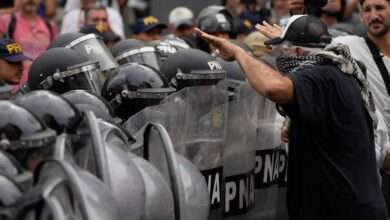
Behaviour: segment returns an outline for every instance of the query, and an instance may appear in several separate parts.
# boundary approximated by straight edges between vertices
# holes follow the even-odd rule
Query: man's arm
[[[244,50],[225,39],[220,38],[207,34],[196,28],[195,32],[206,41],[214,46],[217,50],[217,55],[223,58],[224,60],[229,61],[237,60],[241,67],[245,73],[248,80],[252,87],[259,92],[259,93],[272,101],[283,104],[292,103],[294,102],[294,90],[292,81],[287,77],[283,76],[277,71],[246,53]]]

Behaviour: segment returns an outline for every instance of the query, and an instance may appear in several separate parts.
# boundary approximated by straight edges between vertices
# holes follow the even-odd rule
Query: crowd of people
[[[147,0],[142,10],[131,7],[127,0],[14,0],[0,11],[0,219],[178,219],[211,220],[218,219],[317,220],[342,219],[383,220],[388,218],[390,205],[390,49],[390,0],[222,0],[219,5],[209,5],[198,13],[178,2],[167,14],[167,24],[149,12]]]

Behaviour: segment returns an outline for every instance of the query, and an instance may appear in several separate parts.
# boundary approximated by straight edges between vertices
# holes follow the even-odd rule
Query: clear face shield
[[[86,56],[89,60],[94,61],[98,60],[100,64],[100,68],[103,73],[107,78],[110,70],[118,66],[118,63],[117,63],[107,47],[105,45],[101,37],[94,34],[88,34],[73,41],[64,47],[75,50]]]
[[[123,52],[122,54],[116,57],[117,62],[118,61],[119,65],[122,65],[128,63],[136,63],[145,64],[154,67],[154,68],[159,70],[161,65],[160,56],[154,47],[141,47],[143,48],[135,49]]]
[[[40,83],[40,88],[45,89],[50,88],[53,84],[53,80],[61,81],[69,86],[69,90],[77,90],[75,89],[87,90],[99,95],[100,95],[102,88],[101,71],[99,67],[99,62],[95,61],[96,62],[86,62],[73,66],[68,67],[66,71],[61,72],[57,72]]]
[[[189,73],[183,73],[179,71],[171,81],[170,83],[175,87],[177,88],[188,87],[200,86],[215,85],[222,80],[226,79],[227,74],[225,70],[193,70]]]

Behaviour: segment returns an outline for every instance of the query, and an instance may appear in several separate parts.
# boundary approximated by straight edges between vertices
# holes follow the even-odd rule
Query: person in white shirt
[[[81,8],[82,4],[82,0],[67,0],[65,5],[64,7],[64,11],[67,12],[77,9]],[[116,10],[119,11],[119,5],[117,0],[100,0],[103,4]]]
[[[98,9],[105,9],[107,13],[109,26],[108,30],[112,30],[115,34],[121,37],[122,39],[125,38],[123,23],[122,17],[118,11],[109,7],[105,7],[103,3],[93,1],[89,0],[82,2],[86,3],[82,9],[76,9],[69,12],[64,16],[63,21],[60,32],[61,34],[73,32],[78,32],[85,24],[85,12],[84,8],[88,7]]]

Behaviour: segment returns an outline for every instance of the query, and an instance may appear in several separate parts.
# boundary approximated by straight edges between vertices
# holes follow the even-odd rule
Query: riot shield
[[[255,205],[254,194],[255,157],[256,129],[257,107],[257,93],[245,82],[239,85],[235,92],[236,94],[234,100],[228,103],[228,118],[226,126],[226,147],[224,153],[224,175],[225,181],[222,216],[231,219],[249,219]]]
[[[39,212],[39,219],[120,219],[114,198],[109,191],[96,177],[85,171],[76,168],[63,161],[53,159],[43,163],[37,173],[38,180],[37,185],[41,186],[44,203]]]
[[[209,214],[209,205],[210,207],[208,189],[205,180],[202,175],[196,167],[188,160],[179,154],[176,154],[177,157],[184,188],[185,190],[185,199],[187,207],[187,220],[194,220],[207,219]]]
[[[1,173],[0,176],[0,200],[1,204],[0,209],[0,218],[2,219],[4,212],[2,212],[5,207],[13,205],[22,195],[22,191],[14,181],[14,180],[10,177]]]
[[[175,153],[169,134],[161,124],[153,123],[149,123],[145,129],[144,148],[145,157],[153,164],[157,167],[171,188],[173,193],[175,204],[175,213],[176,219],[197,220],[203,220],[207,219],[209,210],[209,197],[206,183],[199,171],[193,164],[181,156]]]
[[[123,125],[123,126],[128,133],[135,138],[135,143],[131,144],[132,152],[139,156],[143,156],[144,130],[147,124],[151,122],[157,122],[163,124],[165,120],[167,112],[164,106],[160,105],[150,106],[145,108],[128,119]]]
[[[123,150],[109,142],[104,142],[99,127],[97,119],[91,111],[86,111],[85,113],[91,134],[91,138],[93,142],[92,151],[93,159],[89,162],[94,163],[92,167],[96,168],[95,173],[111,191],[118,205],[120,215],[122,219],[141,219],[144,212],[145,200],[145,190],[143,181],[141,175],[133,162],[128,158]]]
[[[248,219],[263,219],[267,220],[276,219],[276,215],[278,211],[278,189],[279,175],[283,165],[280,158],[281,148],[280,132],[281,122],[276,111],[275,103],[268,100],[262,96],[254,92],[255,105],[251,108],[258,109],[254,117],[255,121],[252,120],[254,126],[250,129],[256,133],[254,133],[255,137],[253,140],[255,140],[255,170],[255,207],[249,214]],[[240,89],[235,92],[238,99],[246,89]]]
[[[133,138],[126,130],[119,126],[115,124],[99,119],[98,122],[99,128],[101,132],[102,138],[104,142],[105,143],[109,143],[114,146],[118,147],[123,150],[126,151],[131,151],[130,146],[135,140]]]
[[[221,200],[222,196],[223,176],[222,168],[225,131],[227,93],[225,81],[221,81],[218,85],[209,86],[187,87],[174,94],[167,97],[162,102],[167,105],[168,110],[176,115],[171,120],[166,120],[165,126],[167,126],[172,138],[176,151],[191,161],[201,172],[207,183],[210,196],[210,210],[209,219],[220,219]]]
[[[12,178],[21,189],[23,191],[25,191],[32,187],[33,183],[33,175],[32,173],[28,171],[23,169],[21,165],[9,154],[6,151],[0,150],[0,173],[9,177]]]
[[[170,187],[167,182],[157,168],[147,161],[141,157],[139,157],[134,154],[127,152],[130,159],[134,162],[141,174],[145,185],[145,212],[143,216],[143,220],[170,220],[175,219],[175,213],[173,196],[172,191]]]
[[[175,219],[180,220],[187,219],[187,213],[186,209],[184,189],[179,166],[173,147],[171,140],[167,132],[164,127],[160,124],[156,123],[151,123],[146,126],[144,134],[144,158],[154,165],[158,169],[165,179],[170,187],[172,191],[174,200],[175,212]]]

